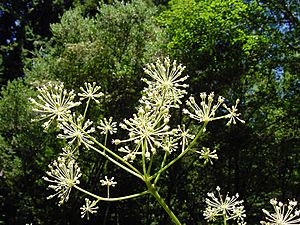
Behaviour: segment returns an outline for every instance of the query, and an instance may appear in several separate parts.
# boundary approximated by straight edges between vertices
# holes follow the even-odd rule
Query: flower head
[[[195,135],[191,134],[190,133],[189,129],[186,129],[184,123],[182,126],[178,125],[178,129],[177,130],[181,139],[181,142],[180,143],[182,147],[182,151],[186,150],[185,149],[185,147],[188,143],[190,138],[191,139],[194,139]]]
[[[84,86],[85,84],[85,89],[82,87],[80,87],[80,89],[82,92],[83,93],[78,93],[78,96],[81,96],[80,101],[86,99],[92,99],[97,103],[99,103],[99,100],[96,98],[99,98],[103,96],[104,94],[101,92],[97,92],[99,91],[101,87],[100,86],[96,86],[96,84],[94,81],[91,85],[91,83],[86,83],[85,81]]]
[[[273,207],[275,211],[275,213],[271,213],[263,208],[263,211],[266,215],[266,221],[262,221],[260,222],[261,224],[272,225],[295,225],[300,224],[300,210],[296,210],[295,208],[297,205],[297,201],[289,200],[289,204],[287,205],[277,201],[276,199],[271,199],[270,202]]]
[[[124,155],[123,158],[123,159],[127,161],[132,162],[136,159],[136,155],[139,154],[143,154],[140,152],[130,150],[128,146],[124,146],[126,147],[122,147],[118,149],[119,152],[126,153],[125,157]]]
[[[204,165],[205,165],[209,162],[211,164],[213,164],[212,159],[216,159],[217,161],[218,157],[216,153],[216,150],[211,151],[210,148],[204,147],[203,147],[201,151],[195,151],[200,154],[200,159],[204,159]]]
[[[237,200],[239,196],[237,193],[234,197],[230,197],[229,198],[228,193],[224,199],[223,200],[223,196],[220,193],[220,187],[215,188],[217,189],[218,194],[217,198],[213,193],[208,193],[208,198],[206,198],[206,204],[208,205],[203,214],[204,215],[206,220],[211,221],[215,221],[217,216],[218,217],[220,216],[224,217],[225,215],[226,220],[231,220],[229,219],[237,220],[238,223],[244,223],[245,212],[244,207],[242,204],[244,202],[241,200]]]
[[[108,179],[106,175],[104,180],[100,180],[102,186],[109,186],[116,187],[114,186],[118,183],[115,181],[114,182],[114,177],[113,177],[109,179]]]
[[[79,167],[77,163],[72,159],[68,161],[64,158],[60,157],[52,163],[53,164],[48,166],[50,170],[51,171],[49,171],[45,173],[49,176],[44,176],[43,179],[48,182],[53,183],[48,187],[52,189],[57,193],[48,197],[49,200],[57,195],[60,200],[59,205],[63,204],[64,202],[68,201],[71,188],[80,183],[79,179],[82,175]]]
[[[171,62],[167,56],[162,63],[158,58],[155,64],[151,63],[146,65],[144,72],[152,78],[152,80],[144,79],[142,80],[148,84],[148,88],[145,89],[145,94],[143,102],[146,98],[149,102],[153,102],[154,104],[161,99],[165,99],[168,100],[168,106],[178,107],[177,103],[181,103],[180,99],[187,93],[185,89],[188,85],[183,83],[189,76],[182,76],[182,72],[184,71],[185,67],[181,65],[177,65],[176,61]]]
[[[164,139],[166,136],[174,134],[174,130],[173,132],[168,125],[169,120],[169,116],[168,109],[162,107],[158,113],[154,113],[146,106],[139,107],[138,113],[133,115],[133,118],[128,119],[124,119],[124,123],[121,123],[120,126],[123,129],[127,130],[129,133],[129,138],[124,140],[118,140],[118,143],[133,142],[136,146],[132,152],[137,152],[133,154],[137,154],[140,150],[140,148],[143,144],[145,148],[145,157],[149,159],[151,153],[156,153],[156,148],[161,146],[160,141]]]
[[[245,123],[245,121],[237,117],[240,116],[240,113],[237,113],[238,109],[237,110],[237,106],[240,101],[241,100],[237,99],[236,102],[235,106],[233,106],[230,108],[224,104],[223,103],[223,107],[230,113],[226,115],[226,118],[229,118],[229,120],[227,124],[225,124],[229,126],[231,123],[236,124],[236,119],[241,122],[244,123]]]
[[[214,93],[212,92],[208,95],[204,92],[199,94],[201,99],[200,105],[197,104],[195,100],[192,96],[188,99],[186,103],[191,109],[191,111],[187,110],[189,109],[184,109],[184,113],[189,115],[192,118],[199,121],[200,122],[208,122],[217,119],[215,116],[217,110],[224,101],[224,98],[220,96],[215,104],[214,101]]]
[[[77,140],[78,145],[80,145],[83,143],[88,149],[88,145],[94,144],[86,134],[92,133],[95,131],[94,127],[90,127],[93,123],[92,121],[88,120],[84,122],[84,119],[82,115],[79,115],[77,118],[74,113],[72,116],[70,116],[68,121],[62,121],[59,125],[59,127],[63,130],[63,134],[58,134],[58,138],[62,139],[66,139],[69,140],[68,144],[72,144]]]
[[[177,150],[178,146],[178,138],[170,135],[168,136],[167,136],[162,140],[161,144],[161,148],[165,151],[171,154],[173,152]]]
[[[97,211],[99,207],[97,205],[96,207],[97,201],[92,201],[87,198],[85,198],[85,205],[84,205],[80,208],[81,210],[81,218],[84,218],[86,215],[88,220],[89,218],[89,214],[93,214],[98,212]]]
[[[112,134],[117,132],[117,127],[116,129],[117,124],[116,122],[112,122],[113,118],[111,116],[109,119],[105,118],[102,120],[100,120],[100,126],[97,126],[97,128],[101,130],[101,134],[106,134],[110,133],[112,136]]]
[[[75,159],[75,156],[78,150],[75,148],[76,149],[72,148],[72,145],[66,145],[63,149],[62,147],[62,152],[58,154],[62,157],[68,160],[73,159]]]
[[[59,120],[63,120],[64,116],[67,116],[71,114],[70,109],[81,104],[80,102],[74,102],[75,95],[73,90],[69,92],[65,88],[63,83],[56,84],[58,83],[49,82],[48,83],[37,89],[39,94],[37,97],[39,99],[37,100],[30,98],[30,101],[33,103],[34,107],[32,110],[40,114],[40,120],[48,120],[42,125],[46,130],[55,119]]]

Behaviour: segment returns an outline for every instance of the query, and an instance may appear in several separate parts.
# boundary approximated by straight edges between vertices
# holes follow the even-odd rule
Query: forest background
[[[119,122],[133,114],[142,89],[143,66],[167,55],[186,66],[185,72],[189,75],[189,92],[196,94],[205,91],[224,96],[232,102],[237,98],[241,100],[239,109],[246,123],[224,128],[222,121],[209,126],[205,136],[201,138],[198,146],[217,147],[219,159],[203,168],[199,156],[189,155],[174,166],[161,178],[161,194],[172,209],[185,224],[206,224],[203,215],[206,193],[214,190],[217,185],[230,194],[238,192],[246,208],[248,224],[258,224],[263,214],[261,208],[269,208],[269,198],[275,198],[285,201],[296,198],[299,202],[300,185],[299,110],[300,90],[299,69],[299,40],[300,16],[298,0],[197,0],[137,0],[121,2],[85,0],[1,0],[0,5],[0,74],[1,81],[0,113],[0,224],[150,224],[172,224],[168,217],[150,197],[113,203],[101,203],[99,212],[88,221],[79,219],[82,197],[73,192],[70,200],[59,208],[53,200],[45,200],[49,193],[47,185],[42,179],[49,163],[56,157],[64,143],[56,140],[57,130],[43,131],[40,124],[31,122],[33,115],[28,99],[36,95],[36,87],[50,80],[63,81],[68,88],[78,90],[83,83],[97,81],[106,97],[98,108],[89,112],[89,117],[95,121],[111,116]],[[104,160],[87,153],[80,164],[87,175],[86,183],[96,189],[102,175]],[[118,179],[118,185],[112,192],[116,196],[128,190],[139,189],[139,184],[119,169],[112,166],[108,170]],[[179,122],[183,115],[176,115]]]

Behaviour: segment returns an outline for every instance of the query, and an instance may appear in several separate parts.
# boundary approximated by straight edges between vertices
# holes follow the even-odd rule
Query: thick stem
[[[152,196],[156,197],[155,198],[168,214],[169,216],[176,225],[182,225],[176,216],[165,202],[164,200],[159,194],[156,190],[156,188],[150,182],[146,182],[148,189],[148,190]]]
[[[223,216],[224,223],[222,224],[227,225],[227,219],[225,213]]]

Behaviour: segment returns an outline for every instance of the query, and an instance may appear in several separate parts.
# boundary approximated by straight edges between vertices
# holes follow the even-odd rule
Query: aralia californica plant
[[[199,154],[200,158],[204,160],[204,164],[218,158],[215,150],[205,147],[200,150],[194,147],[197,141],[206,130],[208,123],[217,120],[224,119],[228,121],[227,125],[234,124],[238,121],[245,123],[239,117],[237,107],[239,99],[231,107],[225,103],[224,98],[220,96],[216,98],[213,93],[200,93],[200,103],[192,96],[187,99],[183,113],[194,120],[198,125],[198,129],[194,131],[188,130],[184,124],[179,124],[171,128],[170,124],[171,112],[180,109],[183,97],[187,95],[187,86],[186,81],[188,76],[183,74],[185,67],[166,57],[163,61],[158,60],[145,66],[144,71],[146,76],[143,80],[146,84],[136,112],[131,118],[125,119],[119,124],[119,128],[112,118],[105,118],[97,124],[87,118],[87,112],[92,103],[99,103],[103,94],[100,87],[93,83],[86,83],[84,87],[80,87],[81,93],[66,90],[63,83],[57,82],[50,82],[38,88],[38,95],[36,99],[31,99],[33,110],[39,116],[34,120],[44,120],[43,126],[46,131],[51,126],[57,126],[61,131],[57,138],[65,139],[67,144],[54,162],[49,165],[49,170],[43,179],[50,183],[49,188],[55,192],[47,198],[57,197],[60,205],[68,201],[71,190],[75,189],[90,197],[85,198],[85,204],[80,208],[82,216],[88,218],[90,214],[96,213],[98,209],[98,201],[116,201],[140,197],[147,195],[152,195],[164,209],[175,224],[182,224],[158,192],[157,183],[163,173],[175,163],[188,153]],[[77,161],[79,153],[83,149],[96,152],[109,161],[145,183],[145,189],[139,192],[124,196],[112,197],[109,190],[117,184],[113,177],[100,180],[101,184],[107,187],[107,193],[103,195],[98,193],[93,193],[84,188],[80,184],[81,171]],[[128,137],[111,140],[116,149],[107,148],[108,136],[117,132],[118,128],[128,132]],[[97,135],[104,135],[104,143],[96,139]],[[85,105],[82,113],[78,112],[78,105]]]

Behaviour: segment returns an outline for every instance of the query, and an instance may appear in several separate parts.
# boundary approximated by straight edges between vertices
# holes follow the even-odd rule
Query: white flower
[[[110,198],[110,191],[109,193],[110,187],[116,187],[114,186],[118,183],[114,181],[114,177],[113,177],[109,179],[108,180],[107,176],[105,176],[105,180],[100,180],[102,186],[107,186],[107,198]]]
[[[266,215],[266,221],[262,221],[260,222],[261,224],[272,225],[299,225],[300,223],[300,210],[296,210],[295,208],[297,205],[297,201],[295,201],[289,200],[289,204],[287,205],[277,201],[276,199],[271,199],[270,202],[272,205],[275,211],[275,213],[271,213],[263,208],[263,211]]]
[[[177,103],[181,104],[180,99],[187,93],[184,89],[189,85],[181,83],[186,80],[189,76],[182,76],[182,73],[185,67],[181,65],[177,65],[176,61],[171,62],[168,57],[164,59],[164,62],[162,62],[158,59],[155,64],[147,64],[145,68],[144,67],[144,72],[152,78],[152,80],[144,79],[142,80],[148,84],[148,88],[145,89],[146,97],[145,95],[143,101],[148,100],[154,104],[161,99],[166,99],[165,106],[168,104],[169,107],[173,106],[174,107],[178,107]]]
[[[162,140],[161,147],[164,151],[166,151],[171,154],[173,152],[177,150],[178,146],[178,138],[176,138],[172,136],[168,135],[170,136],[167,136]],[[152,151],[153,153],[153,150]]]
[[[114,143],[117,144],[127,142],[133,142],[137,145],[133,151],[136,155],[138,151],[140,151],[140,146],[144,145],[145,149],[145,157],[149,159],[150,155],[150,152],[155,153],[154,149],[156,149],[156,147],[160,147],[160,141],[164,139],[164,137],[170,135],[174,134],[174,130],[173,132],[168,125],[169,119],[168,109],[161,108],[161,111],[154,113],[146,106],[141,106],[138,111],[138,113],[133,115],[133,118],[128,119],[124,119],[124,123],[121,123],[120,126],[123,129],[127,130],[129,133],[129,139],[123,140],[115,140]]]
[[[231,123],[236,124],[236,119],[243,123],[245,123],[245,121],[238,118],[239,115],[240,117],[240,113],[237,113],[237,106],[239,102],[239,99],[236,100],[236,104],[230,108],[224,103],[224,98],[221,96],[218,97],[218,101],[214,104],[214,94],[213,92],[208,95],[205,93],[201,93],[200,96],[201,100],[200,105],[197,104],[195,100],[192,96],[188,99],[186,103],[191,109],[191,112],[187,109],[183,109],[183,112],[193,119],[197,120],[200,122],[207,122],[220,119],[229,118],[227,125],[230,125]],[[222,116],[216,116],[216,112],[221,105],[230,113]]]
[[[235,106],[233,106],[230,108],[225,105],[224,103],[223,106],[229,113],[230,114],[226,115],[226,118],[229,118],[229,120],[227,124],[225,125],[230,125],[231,123],[236,124],[236,119],[243,123],[245,123],[245,121],[237,117],[240,116],[240,113],[237,113],[238,109],[237,110],[237,106],[240,101],[241,100],[237,99],[236,102]]]
[[[107,118],[105,118],[102,120],[100,120],[100,126],[97,126],[97,128],[101,130],[101,134],[106,134],[110,133],[112,136],[112,134],[117,132],[117,127],[116,129],[117,124],[116,122],[112,122],[113,118],[111,116],[108,121]]]
[[[206,220],[211,221],[215,221],[217,217],[221,216],[221,217],[225,216],[226,220],[226,221],[231,219],[235,220],[239,223],[244,223],[245,212],[244,207],[242,204],[244,202],[241,200],[237,200],[239,196],[237,193],[234,197],[230,197],[229,198],[228,193],[224,199],[223,200],[223,196],[220,193],[220,189],[219,185],[216,189],[218,193],[218,194],[217,198],[213,193],[208,193],[208,198],[206,198],[206,202],[207,206],[203,214],[204,215]]]
[[[102,186],[109,186],[116,187],[114,186],[118,183],[116,181],[112,181],[114,180],[114,177],[113,177],[109,179],[108,180],[107,176],[105,176],[105,180],[100,180]]]
[[[39,94],[37,97],[39,99],[37,100],[30,98],[30,100],[33,104],[36,107],[31,110],[40,113],[40,120],[48,120],[42,125],[46,129],[49,127],[53,120],[57,119],[58,120],[64,120],[63,116],[67,116],[71,113],[70,109],[81,104],[80,102],[74,102],[75,95],[73,90],[69,92],[64,89],[64,84],[62,83],[56,84],[52,82],[48,82],[48,83],[37,89]]]
[[[98,212],[97,211],[99,207],[97,205],[96,207],[97,201],[93,201],[93,202],[87,198],[85,198],[85,205],[84,205],[79,209],[83,210],[81,212],[81,218],[84,218],[86,215],[88,220],[89,218],[89,214],[93,214]]]
[[[185,149],[185,146],[189,144],[188,143],[189,139],[194,139],[195,135],[193,135],[189,133],[189,129],[186,129],[184,123],[182,126],[178,125],[178,129],[177,129],[179,133],[180,138],[181,136],[181,141],[180,143],[182,147],[182,153]]]
[[[191,113],[187,108],[183,110],[184,113],[189,115],[192,118],[199,121],[200,122],[208,122],[217,119],[216,117],[215,119],[216,111],[224,101],[224,98],[220,96],[218,99],[217,103],[214,104],[214,92],[210,93],[207,97],[207,94],[203,92],[204,93],[200,93],[201,100],[200,105],[197,104],[195,100],[192,96],[186,101],[187,105],[192,109]]]
[[[80,183],[79,179],[82,175],[79,167],[75,160],[71,159],[70,161],[66,161],[66,159],[62,157],[59,157],[56,162],[56,159],[52,164],[47,167],[51,170],[45,173],[49,176],[47,177],[43,177],[44,180],[53,183],[48,187],[52,189],[57,193],[48,197],[49,200],[57,195],[60,200],[59,201],[59,205],[63,204],[64,202],[68,201],[71,188]]]
[[[117,150],[124,153],[128,153],[124,156],[123,155],[123,159],[127,161],[132,162],[136,159],[136,155],[139,154],[143,154],[140,152],[138,152],[130,150],[128,146],[124,146],[126,147],[122,147]]]
[[[99,91],[101,87],[100,86],[96,86],[96,84],[94,81],[93,84],[84,82],[86,83],[84,83],[86,89],[85,89],[82,87],[80,87],[80,90],[84,93],[78,93],[78,96],[82,97],[80,98],[80,102],[81,101],[87,98],[88,99],[92,99],[97,103],[99,103],[99,100],[96,98],[99,98],[103,96],[104,94],[101,92],[97,92]]]
[[[59,127],[63,130],[63,134],[59,134],[57,137],[61,139],[70,139],[68,143],[71,145],[72,144],[77,140],[78,145],[80,145],[83,143],[88,149],[88,145],[90,145],[94,143],[90,139],[85,133],[90,134],[88,133],[92,133],[95,131],[94,127],[90,127],[93,123],[92,121],[88,120],[84,122],[84,119],[82,115],[80,115],[76,118],[75,114],[72,115],[74,116],[70,116],[68,121],[64,121],[59,124]]]
[[[75,148],[74,150],[71,145],[66,145],[63,149],[62,147],[62,152],[58,154],[61,156],[66,159],[75,159],[75,157],[74,153],[78,153],[78,149]]]
[[[211,151],[210,148],[204,147],[203,147],[201,151],[195,151],[200,154],[200,159],[204,159],[204,165],[206,165],[209,161],[211,165],[212,163],[213,165],[212,159],[216,159],[217,161],[218,157],[216,153],[216,150]]]

